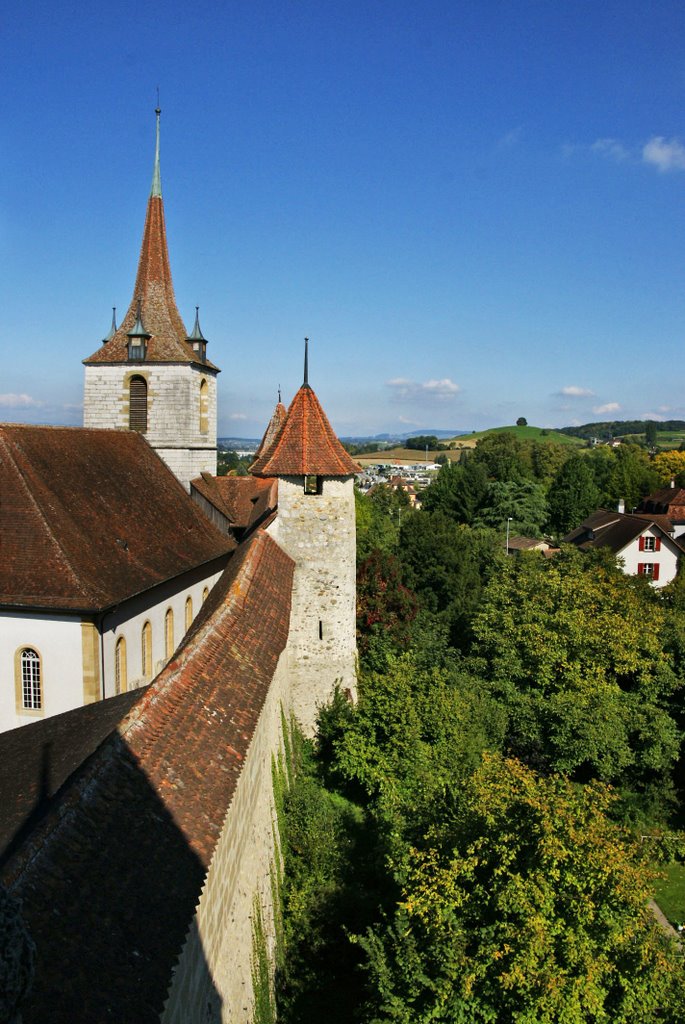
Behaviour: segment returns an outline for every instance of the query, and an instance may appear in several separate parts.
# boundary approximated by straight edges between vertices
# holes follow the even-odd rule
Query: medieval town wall
[[[283,722],[290,718],[290,685],[287,654],[283,651],[264,703],[208,873],[198,906],[170,985],[168,1000],[161,1018],[163,1024],[249,1024],[252,1020],[254,997],[252,985],[253,935],[255,900],[260,906],[269,958],[274,962],[275,934],[272,878],[277,851],[277,828],[271,767],[283,746]]]

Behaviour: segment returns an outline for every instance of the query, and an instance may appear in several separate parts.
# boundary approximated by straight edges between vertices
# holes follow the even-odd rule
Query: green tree
[[[570,456],[569,446],[552,442],[532,441],[530,445],[530,454],[533,473],[536,480],[548,486]]]
[[[423,451],[427,448],[433,450],[437,448],[438,444],[438,438],[434,435],[418,435],[418,436],[407,438],[405,442],[405,448],[412,450],[419,450]]]
[[[564,463],[551,485],[548,498],[550,527],[559,535],[565,535],[580,524],[588,515],[598,507],[600,493],[594,481],[592,472],[585,456],[574,456]]]
[[[371,659],[371,663],[377,665],[379,655],[382,666],[384,654],[408,648],[411,637],[411,628],[418,610],[418,599],[401,581],[401,562],[392,554],[376,549],[359,565],[357,573],[357,640],[360,658],[364,664]]]
[[[471,524],[486,494],[488,485],[487,471],[483,465],[471,458],[463,458],[458,464],[449,462],[442,466],[436,478],[422,494],[422,510],[430,512],[440,511],[459,523]]]
[[[624,499],[627,511],[633,509],[643,497],[659,487],[659,477],[645,450],[637,445],[621,445],[615,452],[615,461],[607,485],[606,499],[613,508],[620,499]]]
[[[398,556],[402,562],[404,582],[419,598],[424,609],[435,615],[448,626],[452,644],[463,647],[468,641],[470,619],[477,610],[482,589],[490,573],[499,560],[505,557],[498,536],[488,530],[477,530],[457,524],[442,512],[429,513],[421,512],[406,519],[401,528]]]
[[[510,481],[506,482],[494,481],[489,484],[486,493],[474,522],[475,526],[501,530],[505,528],[507,520],[511,519],[511,529],[515,532],[528,536],[538,537],[548,517],[548,511],[544,488],[539,484],[529,480],[520,482]]]
[[[671,656],[664,648],[665,611],[659,598],[639,579],[622,574],[604,554],[596,558],[572,549],[550,560],[533,554],[508,562],[490,581],[471,624],[473,654],[479,659],[474,671],[487,678],[489,687],[508,714],[507,749],[533,766],[567,773],[580,780],[595,777],[648,795],[655,811],[669,792],[670,774],[679,749],[678,733],[669,704],[678,685]]]
[[[531,477],[532,473],[530,446],[520,440],[511,431],[489,433],[477,443],[474,453],[473,458],[484,466],[489,477],[493,480],[501,482],[520,482]]]
[[[398,540],[400,526],[403,516],[411,514],[411,509],[409,499],[405,491],[401,489],[394,490],[386,484],[381,484],[365,495],[355,488],[357,559],[358,563],[368,557],[374,549],[390,552],[396,548]]]
[[[527,419],[524,417],[519,417],[516,422],[516,426],[519,427],[524,427],[528,425],[527,423]]]
[[[645,424],[645,441],[648,448],[652,448],[656,447],[657,441],[657,435],[658,427],[656,421],[647,421]]]
[[[401,897],[385,926],[376,926],[358,940],[366,953],[375,993],[366,1020],[402,1024],[489,1024],[498,1021],[525,1024],[649,1024],[680,1019],[685,991],[684,979],[674,942],[662,934],[647,905],[652,879],[627,835],[608,820],[611,793],[597,784],[579,789],[560,777],[542,778],[516,761],[488,755],[460,793],[452,813],[434,826],[398,867]]]

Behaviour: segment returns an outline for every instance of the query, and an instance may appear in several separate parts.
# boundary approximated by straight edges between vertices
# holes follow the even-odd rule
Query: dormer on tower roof
[[[119,328],[83,363],[112,364],[129,362],[130,332],[135,329],[139,309],[149,337],[146,347],[145,362],[170,363],[199,363],[211,370],[218,371],[206,358],[200,358],[189,342],[186,329],[176,305],[169,261],[163,202],[161,190],[160,155],[160,109],[156,108],[156,142],[152,184],[149,197],[137,274],[132,298],[127,312]]]
[[[332,428],[316,395],[308,382],[308,350],[305,346],[305,368],[303,384],[294,397],[279,432],[270,445],[257,459],[250,468],[251,474],[262,477],[289,476],[321,476],[348,477],[358,473],[360,468],[343,447]]]

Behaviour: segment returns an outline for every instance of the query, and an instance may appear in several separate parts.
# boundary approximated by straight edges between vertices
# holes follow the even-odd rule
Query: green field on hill
[[[470,446],[481,439],[492,434],[509,432],[521,440],[555,443],[579,447],[585,445],[586,441],[560,432],[550,428],[541,428],[529,425],[521,426],[512,425],[494,428],[459,436],[452,440],[458,445]]]

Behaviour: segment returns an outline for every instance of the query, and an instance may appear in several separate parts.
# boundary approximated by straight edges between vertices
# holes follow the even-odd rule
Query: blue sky
[[[0,184],[1,420],[80,424],[83,360],[107,333],[113,304],[123,315],[132,291],[152,170],[156,87],[161,89],[163,194],[177,303],[189,328],[197,304],[210,355],[219,366],[219,434],[261,435],[281,385],[287,402],[301,382],[303,336],[310,336],[310,378],[336,430],[343,435],[429,428],[474,429],[514,422],[520,414],[540,427],[619,417],[685,418],[685,4],[673,2],[356,2],[238,0],[226,3],[42,3],[4,4]]]

